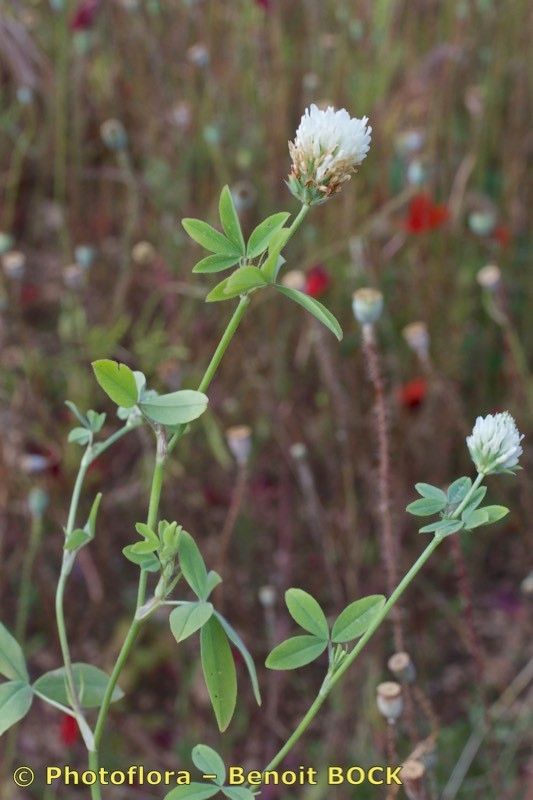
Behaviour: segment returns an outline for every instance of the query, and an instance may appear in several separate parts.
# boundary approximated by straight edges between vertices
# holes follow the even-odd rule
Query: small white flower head
[[[485,417],[479,416],[476,420],[472,433],[466,440],[472,459],[479,473],[487,475],[505,472],[511,472],[518,467],[519,459],[524,451],[520,443],[523,437],[519,432],[514,419],[509,412],[504,412],[493,415],[489,414]]]
[[[363,325],[371,325],[379,319],[383,310],[383,296],[381,292],[372,288],[363,288],[358,290],[353,294],[352,305],[354,315],[357,321]]]
[[[289,142],[289,150],[292,160],[292,169],[287,182],[292,193],[303,203],[310,205],[321,203],[340,190],[342,186],[356,171],[357,166],[364,160],[370,147],[372,129],[368,124],[368,118],[351,118],[345,109],[336,110],[330,106],[323,111],[313,104],[303,114],[294,142]]]
[[[496,264],[488,264],[479,270],[476,277],[479,285],[484,289],[489,291],[493,291],[497,289],[501,282],[501,270]]]

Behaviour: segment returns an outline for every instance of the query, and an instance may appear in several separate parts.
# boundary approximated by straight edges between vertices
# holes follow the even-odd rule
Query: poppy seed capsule
[[[230,450],[235,459],[240,466],[244,466],[247,462],[249,458],[252,444],[250,427],[242,425],[240,426],[233,426],[227,429],[226,434],[226,439]]]
[[[124,150],[127,147],[128,139],[126,131],[121,121],[117,119],[112,118],[104,121],[101,126],[100,130],[101,136],[103,141],[109,149],[116,151]]]
[[[404,339],[409,347],[417,356],[423,360],[427,359],[429,351],[430,338],[426,323],[419,321],[408,324],[402,331]]]
[[[375,323],[381,316],[383,309],[383,296],[381,292],[372,288],[362,288],[354,293],[352,299],[352,306],[354,315],[357,321],[364,325]]]
[[[493,264],[489,264],[479,270],[476,277],[479,285],[484,289],[489,291],[493,291],[497,289],[501,282],[501,271],[497,265]]]
[[[2,257],[2,264],[3,270],[6,276],[7,277],[14,280],[19,280],[25,275],[26,257],[22,252],[13,250],[5,253]]]
[[[305,444],[300,442],[298,442],[291,445],[290,450],[290,454],[293,459],[297,460],[301,460],[305,458],[307,454],[307,448]]]
[[[269,585],[261,586],[258,592],[259,601],[264,608],[272,608],[275,603],[276,596],[276,592],[273,586]]]
[[[132,251],[132,259],[134,263],[140,266],[149,266],[154,260],[156,256],[156,252],[154,246],[147,241],[140,241],[133,246]]]
[[[404,652],[397,652],[391,656],[388,662],[388,668],[399,682],[406,684],[412,684],[416,678],[416,671],[413,663],[408,653]]]
[[[378,684],[377,691],[377,707],[380,712],[387,720],[391,724],[395,723],[402,714],[403,709],[402,686],[398,683],[389,681]]]
[[[305,277],[305,273],[301,270],[289,270],[283,277],[281,281],[282,285],[286,286],[286,287],[302,291],[304,290],[306,281]]]

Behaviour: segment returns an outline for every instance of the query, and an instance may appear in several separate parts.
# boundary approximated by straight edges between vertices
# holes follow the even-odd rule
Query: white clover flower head
[[[292,160],[292,169],[288,179],[288,185],[292,193],[302,202],[308,205],[321,203],[340,190],[342,186],[356,171],[357,166],[364,160],[370,147],[372,129],[368,124],[368,118],[352,118],[345,109],[336,110],[330,106],[323,111],[313,104],[303,114],[294,142],[289,142],[289,150]]]
[[[508,411],[477,418],[471,435],[466,440],[472,459],[479,473],[486,475],[512,471],[518,467],[519,459],[524,451],[520,443],[523,437],[519,432],[513,417]]]

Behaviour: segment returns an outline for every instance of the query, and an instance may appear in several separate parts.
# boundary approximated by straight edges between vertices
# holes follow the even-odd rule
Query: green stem
[[[470,489],[465,496],[459,505],[455,510],[450,516],[450,518],[455,519],[459,517],[469,501],[473,494],[477,489],[480,485],[485,477],[483,473],[478,473],[478,474]]]
[[[99,762],[98,752],[104,731],[113,692],[125,663],[135,642],[139,631],[146,617],[138,618],[137,613],[145,601],[148,572],[141,570],[139,580],[136,611],[114,667],[99,711],[94,734],[95,748],[89,751],[89,762],[91,770],[97,771]],[[170,454],[188,426],[182,425],[177,428],[167,446],[166,440],[162,448],[163,439],[161,430],[158,431],[158,452],[152,482],[147,523],[153,529],[157,520],[166,456]],[[249,295],[242,295],[238,304],[209,363],[202,379],[197,390],[205,393],[209,387],[224,355],[239,325],[250,302]],[[300,225],[310,208],[303,205],[289,229],[288,241]],[[96,783],[90,787],[92,800],[101,800],[100,786]]]
[[[72,660],[68,641],[64,611],[64,595],[66,583],[74,562],[75,555],[64,550],[61,571],[56,590],[55,601],[55,607],[56,621],[59,639],[65,671],[66,682],[71,703],[82,735],[88,750],[92,749],[94,745],[91,731],[86,721],[79,701],[72,668]],[[82,485],[88,468],[90,464],[91,449],[89,445],[81,461],[71,499],[65,535],[68,536],[74,529]]]
[[[264,771],[275,769],[299,740],[312,722],[333,688],[337,684],[359,655],[388,614],[441,542],[445,537],[436,533],[432,540],[399,583],[365,633],[352,650],[341,662],[332,674],[328,674],[315,700],[291,736],[266,767]],[[451,516],[451,518],[458,518],[471,497],[484,479],[484,474],[479,474],[463,500]]]
[[[89,765],[91,770],[98,771],[99,757],[98,753],[105,727],[113,693],[125,663],[131,651],[144,620],[138,619],[134,616],[110,677],[99,711],[94,733],[94,750],[89,752]],[[146,523],[150,528],[154,528],[157,522],[164,472],[164,467],[167,454],[166,443],[163,432],[158,430],[158,447],[152,480],[148,511]],[[136,611],[141,607],[145,599],[148,573],[141,569],[139,580]],[[101,796],[100,786],[97,781],[91,788],[91,797],[95,800],[100,800]]]
[[[72,661],[66,628],[64,609],[64,596],[66,584],[74,563],[75,555],[64,550],[61,571],[56,590],[55,603],[56,622],[64,666],[67,685],[76,719],[88,750],[91,751],[94,745],[92,733],[86,721],[80,705],[72,669]],[[88,468],[98,456],[134,427],[126,425],[108,437],[102,444],[94,446],[90,445],[86,450],[82,458],[72,493],[65,533],[66,537],[74,530],[81,492]]]
[[[294,747],[313,720],[329,695],[333,687],[337,684],[359,655],[395,604],[440,543],[443,537],[436,535],[432,540],[400,582],[370,626],[352,650],[344,659],[333,675],[327,678],[315,700],[293,733],[284,745],[264,769],[266,771],[273,769],[282,761],[290,750]]]
[[[219,365],[239,325],[250,302],[249,296],[243,295],[240,300],[209,363],[202,379],[198,387],[198,391],[205,392],[209,387],[215,375]],[[178,441],[186,430],[187,425],[180,425],[170,440],[168,448],[169,452],[173,450]]]

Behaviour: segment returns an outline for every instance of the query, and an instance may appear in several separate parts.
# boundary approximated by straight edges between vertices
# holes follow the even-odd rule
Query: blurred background
[[[160,392],[196,386],[231,313],[233,302],[207,305],[202,301],[217,279],[190,274],[203,252],[187,238],[178,220],[197,215],[217,225],[216,207],[221,186],[229,183],[246,234],[270,212],[298,209],[283,182],[290,168],[287,145],[307,104],[331,104],[370,118],[374,138],[368,158],[340,196],[313,210],[286,252],[288,279],[331,308],[346,332],[341,345],[300,308],[266,292],[255,298],[210,390],[210,410],[179,445],[168,469],[161,511],[197,537],[209,566],[224,572],[217,602],[244,637],[258,664],[265,703],[257,710],[241,662],[238,713],[225,736],[218,735],[201,676],[197,636],[177,647],[163,614],[146,627],[120,682],[128,697],[113,708],[102,761],[108,767],[190,768],[190,748],[200,741],[221,750],[228,762],[262,768],[307,708],[323,677],[322,662],[293,673],[270,673],[261,665],[272,646],[295,630],[282,601],[285,588],[297,585],[315,594],[331,617],[362,594],[387,592],[390,571],[403,574],[423,547],[416,520],[403,512],[417,480],[443,485],[472,470],[464,441],[477,415],[509,409],[524,433],[531,433],[531,282],[527,166],[532,146],[526,54],[531,10],[525,0],[359,0],[4,0],[0,14],[0,395],[0,618],[13,631],[19,614],[17,598],[32,531],[34,547],[26,647],[33,677],[61,665],[52,602],[61,557],[63,528],[81,449],[66,438],[75,421],[63,401],[107,412],[106,435],[122,424],[92,377],[91,360],[114,357],[143,372]],[[425,775],[397,794],[418,800],[532,797],[533,763],[528,748],[532,575],[530,571],[532,499],[526,471],[532,455],[526,437],[523,473],[489,481],[491,502],[510,505],[511,515],[496,526],[446,541],[407,595],[394,625],[385,625],[285,765],[398,763],[410,757],[423,765]],[[74,659],[111,668],[135,602],[137,569],[121,555],[145,513],[153,452],[152,436],[143,429],[126,436],[92,466],[80,511],[83,520],[97,490],[104,493],[96,541],[82,552],[68,588],[67,615]],[[84,745],[68,719],[38,701],[17,730],[17,761],[41,769],[44,763],[85,765]],[[351,293],[364,285],[380,289],[386,299],[373,350],[367,353],[351,311]],[[365,784],[355,788],[264,789],[263,798],[393,798],[395,793]],[[376,688],[382,681],[403,681],[404,711],[393,726],[377,711]],[[16,794],[5,777],[5,797],[70,798],[81,792],[42,786]],[[251,454],[240,462],[233,457],[234,425],[250,428]],[[163,791],[109,788],[108,797],[162,797]],[[409,676],[392,660],[398,648],[408,653]],[[392,525],[394,548],[387,547],[382,531]]]

